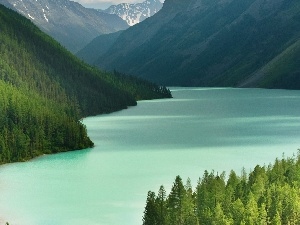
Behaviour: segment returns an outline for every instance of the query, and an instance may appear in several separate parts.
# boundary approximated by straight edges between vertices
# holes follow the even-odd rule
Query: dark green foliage
[[[156,98],[172,98],[172,96],[170,90],[164,86],[158,86],[152,82],[146,81],[142,79],[124,74],[114,71],[114,77],[111,76],[111,78],[114,78],[113,83],[117,85],[120,89],[127,91],[128,91],[133,95],[136,100],[148,100]]]
[[[155,203],[155,193],[149,191],[148,193],[146,206],[145,208],[143,221],[143,225],[157,225],[158,223],[158,209]]]
[[[41,154],[80,149],[94,146],[92,142],[88,137],[85,126],[79,121],[82,117],[120,110],[136,104],[136,100],[166,97],[170,97],[170,93],[165,89],[149,83],[129,77],[102,72],[85,64],[67,51],[51,38],[42,32],[28,20],[15,12],[0,5],[0,163],[26,160]]]
[[[205,172],[203,176],[199,181],[195,190],[193,193],[189,179],[184,190],[181,179],[178,175],[168,196],[162,205],[161,201],[153,205],[152,201],[152,209],[157,210],[151,214],[156,215],[160,213],[159,206],[163,205],[166,207],[162,216],[165,220],[165,225],[191,225],[195,224],[216,225],[251,225],[255,224],[259,225],[272,224],[300,224],[300,149],[297,157],[277,159],[274,164],[267,167],[256,166],[254,170],[247,176],[243,169],[241,176],[237,176],[235,172],[231,171],[226,183],[224,172],[219,176],[218,174]]]
[[[166,199],[167,197],[166,192],[164,188],[164,186],[161,186],[158,192],[158,193],[155,204],[156,204],[157,208],[157,223],[158,225],[162,225],[166,224],[166,220],[165,216],[167,212]]]
[[[55,102],[46,99],[28,90],[25,95],[23,90],[19,90],[11,85],[0,81],[0,116],[0,163],[11,162],[30,159],[41,154],[65,151],[70,150],[80,149],[93,146],[91,140],[87,137],[86,130],[79,120],[75,120],[72,116],[68,115],[68,108],[62,107]]]

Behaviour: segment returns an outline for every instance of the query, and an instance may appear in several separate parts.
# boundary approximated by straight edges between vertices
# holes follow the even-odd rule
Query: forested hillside
[[[260,0],[217,0],[213,1],[197,0],[180,1],[176,0],[165,0],[163,8],[152,17],[124,31],[106,53],[99,52],[98,59],[93,64],[106,69],[115,69],[151,80],[165,85],[194,86],[215,86],[248,87],[281,88],[300,89],[299,73],[300,69],[298,41],[300,37],[300,2],[296,0],[274,0],[270,1]]]
[[[42,32],[29,20],[15,12],[0,5],[0,91],[1,95],[0,102],[0,163],[25,160],[41,154],[93,147],[92,141],[87,137],[86,130],[80,121],[82,117],[119,110],[131,105],[136,105],[136,100],[166,97],[170,97],[170,93],[167,89],[159,87],[153,84],[122,75],[116,75],[102,72],[83,63],[50,37]]]
[[[213,172],[209,173],[205,171],[203,177],[199,180],[196,188],[192,189],[191,182],[188,178],[186,185],[184,185],[180,176],[177,176],[168,197],[163,186],[161,186],[157,195],[153,191],[148,193],[143,220],[143,225],[197,225],[201,224],[210,225],[248,225],[259,224],[264,225],[269,224],[273,225],[288,224],[295,225],[300,223],[300,157],[299,152],[297,157],[277,159],[273,165],[265,166],[261,166],[257,165],[249,175],[243,170],[240,177],[233,171],[231,171],[227,181],[224,173],[220,174]]]

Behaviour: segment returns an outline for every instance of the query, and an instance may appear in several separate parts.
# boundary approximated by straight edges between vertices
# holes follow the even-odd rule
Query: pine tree
[[[190,178],[188,178],[186,183],[185,188],[186,193],[183,200],[183,224],[186,225],[197,225],[199,224],[198,219],[196,215],[195,205],[195,201],[192,188],[191,182]]]
[[[281,225],[282,223],[281,224],[281,219],[279,214],[277,211],[274,217],[271,222],[272,225]]]
[[[232,216],[233,222],[234,220],[234,225],[240,225],[240,224],[242,221],[244,217],[245,209],[242,201],[238,198],[237,200],[232,203],[231,207],[230,212]]]
[[[157,211],[158,215],[158,225],[165,225],[166,223],[167,210],[166,205],[166,197],[167,199],[165,188],[164,190],[164,186],[160,186],[156,200]]]
[[[214,214],[212,224],[215,225],[228,225],[233,223],[233,221],[228,219],[227,220],[224,214],[220,203],[217,203],[217,204],[214,210]]]
[[[246,223],[246,225],[250,225],[257,224],[257,221],[259,217],[259,215],[257,203],[253,194],[251,191],[248,197],[248,201],[247,204],[245,208],[246,209],[245,212],[244,219]]]
[[[149,191],[147,197],[146,205],[143,218],[143,225],[158,225],[159,223],[157,208],[155,202],[155,193]]]
[[[183,212],[184,212],[183,208],[183,204],[186,193],[185,189],[183,185],[182,180],[180,176],[177,176],[173,185],[171,191],[169,195],[167,206],[168,208],[168,212],[169,224],[176,225],[182,225],[184,220],[183,219]]]
[[[268,224],[268,217],[266,209],[266,205],[263,203],[259,209],[259,215],[257,223],[259,225],[264,225]]]

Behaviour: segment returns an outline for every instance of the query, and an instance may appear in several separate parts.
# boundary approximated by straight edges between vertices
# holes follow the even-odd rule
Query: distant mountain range
[[[131,26],[136,24],[142,21],[147,18],[152,16],[156,13],[161,9],[163,5],[160,1],[161,0],[147,0],[141,3],[131,4],[127,3],[123,3],[116,5],[112,5],[107,9],[103,11],[110,14],[115,14],[117,15],[127,22],[127,24]]]
[[[95,9],[88,9],[75,2],[67,0],[16,0],[0,0],[0,4],[15,10],[31,20],[45,32],[53,37],[69,50],[75,53],[96,37],[102,34],[114,32],[128,28],[127,23],[117,16],[112,14],[101,12]]]
[[[106,51],[102,51],[89,62],[102,68],[109,70],[115,69],[133,75],[142,77],[161,84],[170,85],[199,86],[267,87],[274,88],[300,88],[300,0],[274,0],[270,1],[260,0],[216,0],[212,1],[200,0],[166,0],[161,10],[153,16],[121,33]],[[105,38],[102,36],[98,43],[100,49]],[[95,39],[93,45],[94,50],[97,45]]]

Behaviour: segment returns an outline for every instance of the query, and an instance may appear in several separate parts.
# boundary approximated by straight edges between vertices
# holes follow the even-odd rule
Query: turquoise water
[[[89,134],[96,145],[93,149],[40,157],[29,162],[9,164],[0,167],[0,225],[7,221],[14,225],[137,225],[142,224],[142,217],[148,190],[157,191],[161,183],[169,190],[176,175],[181,175],[185,181],[189,176],[195,185],[204,170],[227,171],[233,169],[239,173],[244,166],[248,172],[257,164],[269,164],[277,157],[281,157],[283,152],[288,156],[292,156],[300,146],[300,91],[248,89],[237,89],[173,88],[174,99],[142,101],[137,106],[111,114],[87,118],[83,121],[87,126]]]

